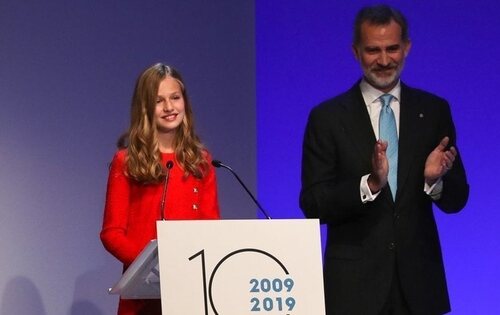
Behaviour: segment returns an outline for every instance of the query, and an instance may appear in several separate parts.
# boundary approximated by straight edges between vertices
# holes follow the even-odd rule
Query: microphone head
[[[222,166],[222,162],[218,160],[213,159],[211,163],[214,167],[219,168]]]
[[[173,163],[170,159],[166,164],[166,168],[169,170],[173,167]]]

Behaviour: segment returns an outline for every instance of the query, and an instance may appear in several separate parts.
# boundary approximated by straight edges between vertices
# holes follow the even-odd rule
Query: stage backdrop
[[[458,142],[468,174],[471,191],[468,206],[458,215],[445,215],[436,210],[445,261],[452,306],[452,314],[500,314],[500,304],[496,301],[500,295],[500,239],[499,235],[500,213],[498,187],[500,151],[498,147],[500,116],[497,93],[500,82],[500,64],[497,59],[500,54],[499,3],[493,0],[475,1],[470,0],[420,1],[387,1],[399,8],[408,16],[413,45],[402,78],[407,84],[439,94],[450,101],[458,135]],[[376,3],[372,1],[297,0],[293,1],[278,0],[272,1],[256,0],[257,102],[258,156],[258,188],[261,201],[275,217],[303,217],[297,205],[300,186],[301,145],[303,133],[309,111],[314,105],[347,89],[360,77],[359,67],[351,52],[352,25],[355,14],[362,5]]]
[[[255,188],[255,148],[256,144],[255,113],[254,3],[250,1],[80,1],[31,1],[1,0],[0,5],[0,249],[0,314],[47,315],[106,315],[116,313],[118,297],[107,295],[107,290],[120,276],[123,267],[102,247],[99,239],[109,163],[115,151],[115,140],[128,127],[130,101],[136,77],[142,70],[159,61],[175,65],[184,76],[193,105],[198,132],[215,157],[234,167],[251,188]],[[230,174],[218,169],[221,207],[224,218],[255,218],[255,207]]]
[[[302,217],[298,204],[302,135],[309,110],[317,103],[349,88],[361,75],[350,50],[353,17],[364,1],[317,0],[189,1],[131,0],[114,4],[95,1],[70,2],[57,0],[51,2],[2,0],[0,4],[0,197],[0,314],[44,315],[49,314],[94,315],[114,314],[118,299],[106,295],[106,288],[119,277],[121,265],[103,249],[98,238],[101,222],[108,163],[113,155],[115,138],[127,127],[130,98],[136,76],[146,67],[158,61],[170,62],[183,73],[193,102],[198,130],[215,157],[233,166],[251,189],[255,188],[257,174],[260,201],[275,218]],[[500,112],[496,108],[496,86],[499,82],[498,5],[496,1],[401,1],[391,1],[409,16],[413,45],[403,77],[408,84],[440,94],[451,102],[459,139],[471,186],[471,197],[467,207],[461,214],[449,216],[436,212],[442,241],[454,314],[500,314],[496,299],[499,294],[499,198],[495,184],[499,174],[498,124]],[[230,175],[218,170],[221,209],[225,218],[247,218],[255,216],[255,208]]]

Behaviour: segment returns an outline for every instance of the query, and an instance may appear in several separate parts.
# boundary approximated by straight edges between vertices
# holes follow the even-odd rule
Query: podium
[[[157,240],[156,239],[149,242],[149,243],[134,261],[127,269],[117,283],[113,287],[108,289],[109,294],[118,294],[125,299],[160,299],[160,277],[159,273]]]
[[[160,294],[163,313],[171,315],[197,314],[210,315],[280,314],[315,315],[325,315],[319,221],[315,219],[302,219],[280,220],[207,220],[157,221],[158,242],[152,241],[123,275],[119,282],[109,292],[119,294],[124,298],[158,298]]]

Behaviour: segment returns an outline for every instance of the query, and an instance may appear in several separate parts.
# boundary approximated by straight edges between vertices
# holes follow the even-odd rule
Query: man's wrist
[[[365,174],[367,175],[362,176],[360,182],[360,195],[362,203],[365,203],[370,202],[375,200],[380,193],[381,192],[372,193],[369,186],[368,185],[368,178],[370,174]]]
[[[371,192],[371,193],[375,193],[379,192],[382,188],[382,186],[379,180],[374,179],[375,175],[374,177],[371,173],[368,177],[367,182],[369,188]]]

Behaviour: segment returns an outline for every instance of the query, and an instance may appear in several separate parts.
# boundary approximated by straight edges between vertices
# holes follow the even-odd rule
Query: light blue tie
[[[382,140],[387,141],[388,145],[386,153],[389,164],[388,181],[394,201],[397,189],[397,180],[398,158],[398,138],[395,117],[390,105],[393,96],[389,94],[385,94],[380,97],[382,104],[379,120],[379,138]]]

